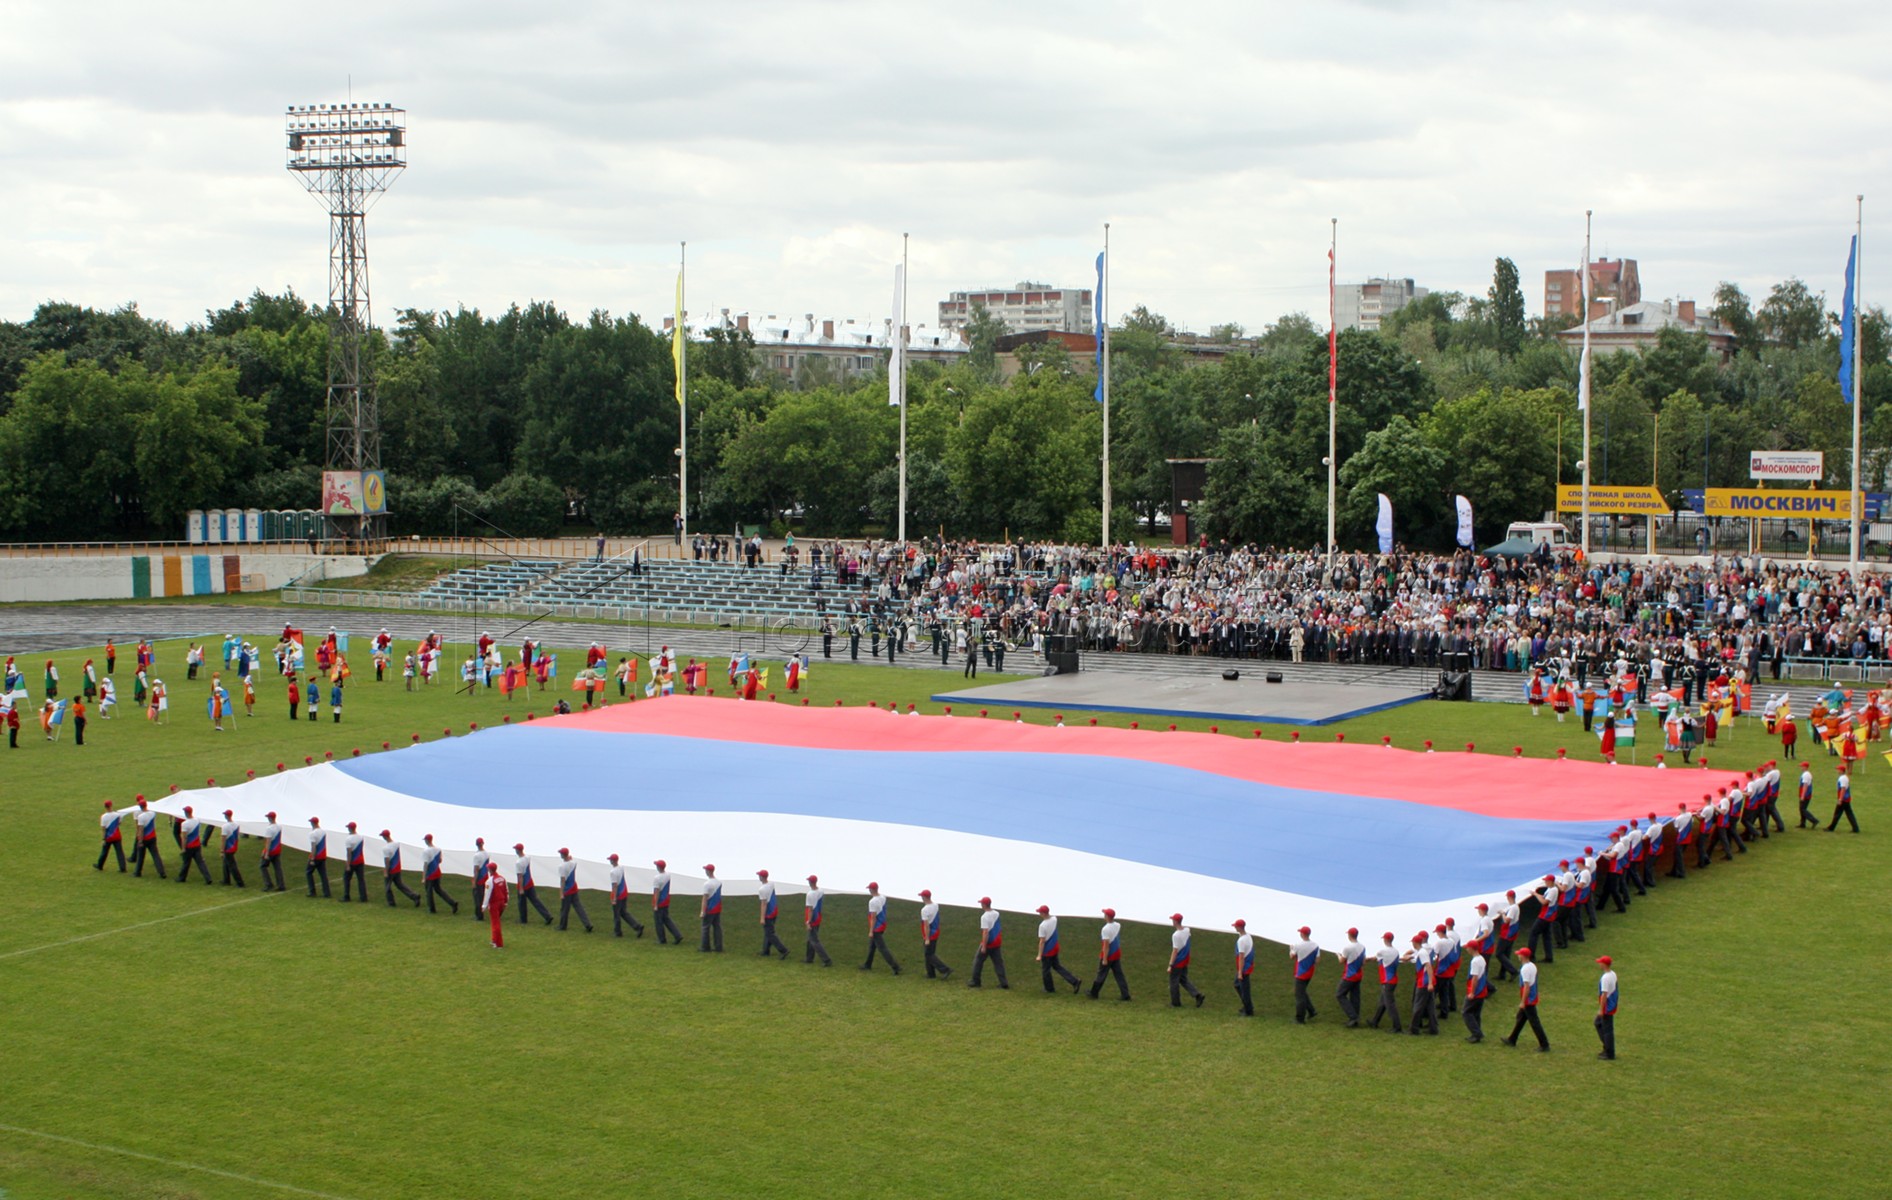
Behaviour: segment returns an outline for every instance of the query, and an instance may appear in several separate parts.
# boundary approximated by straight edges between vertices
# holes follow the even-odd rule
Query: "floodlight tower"
[[[327,209],[330,219],[328,293],[331,329],[327,366],[325,466],[329,471],[377,471],[381,468],[378,401],[372,378],[363,365],[363,341],[372,324],[365,214],[406,164],[405,110],[385,103],[348,102],[289,106],[285,120],[286,166]],[[342,519],[342,533],[369,539],[381,536],[386,518],[373,510],[379,507],[378,489],[368,513]]]

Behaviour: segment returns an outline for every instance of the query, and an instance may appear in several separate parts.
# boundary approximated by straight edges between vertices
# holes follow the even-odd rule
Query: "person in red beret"
[[[981,988],[983,967],[989,961],[993,964],[999,987],[1009,990],[1002,954],[1002,925],[999,912],[993,908],[990,897],[982,897],[980,901],[981,907],[979,948],[976,953],[969,988]]]
[[[832,966],[832,961],[821,942],[819,933],[823,918],[825,894],[818,884],[818,877],[812,874],[807,877],[808,890],[804,902],[804,924],[806,935],[805,964],[812,964],[819,955],[824,968]]]
[[[790,955],[785,943],[777,936],[776,925],[779,915],[779,900],[776,887],[771,883],[768,869],[760,869],[755,872],[758,880],[758,918],[763,934],[763,944],[758,956],[769,958],[774,950],[780,949],[781,961],[787,961]]]
[[[1114,909],[1107,907],[1102,910],[1106,922],[1100,929],[1099,969],[1089,992],[1091,1000],[1097,999],[1107,978],[1114,977],[1120,992],[1120,1000],[1126,1002],[1131,1000],[1131,995],[1121,962],[1121,927]]]
[[[484,881],[476,881],[476,886],[484,889],[483,904],[490,923],[490,943],[493,948],[503,948],[503,923],[508,904],[508,887],[496,863],[489,862],[486,867]]]
[[[393,893],[398,890],[411,901],[417,909],[422,898],[407,886],[402,878],[402,862],[399,842],[393,841],[390,830],[384,829],[379,834],[384,843],[382,853],[384,865],[384,893],[387,905],[394,908]]]
[[[723,952],[722,926],[721,921],[723,897],[723,884],[715,875],[714,864],[705,864],[703,868],[706,878],[700,899],[700,952]]]
[[[571,854],[569,848],[562,847],[558,850],[561,905],[558,928],[561,932],[567,929],[570,915],[575,912],[586,933],[593,933],[593,926],[580,900],[578,883],[576,877],[578,864]]]
[[[347,834],[344,840],[344,904],[356,901],[365,904],[369,901],[365,873],[365,839],[359,832],[357,824],[351,821],[346,824]],[[355,900],[350,901],[352,892]]]
[[[1194,998],[1196,1007],[1201,1008],[1207,998],[1188,978],[1188,969],[1192,955],[1192,931],[1183,924],[1182,913],[1172,914],[1172,948],[1167,967],[1172,1007],[1181,1007],[1181,993],[1186,992]]]
[[[877,954],[886,961],[895,977],[901,973],[900,967],[888,949],[885,939],[887,924],[887,900],[880,892],[878,882],[870,882],[867,887],[869,897],[867,903],[867,918],[869,937],[869,944],[866,960],[859,969],[871,970]]]
[[[919,895],[923,902],[919,917],[922,928],[924,958],[928,978],[947,979],[952,973],[952,969],[938,957],[937,948],[940,935],[940,907],[934,900],[930,889],[920,889]]]
[[[122,839],[121,816],[114,811],[113,801],[107,800],[102,803],[104,810],[100,819],[102,840],[100,853],[94,869],[101,872],[109,856],[116,851],[119,873],[125,873],[127,868]]]
[[[430,913],[437,913],[436,899],[449,905],[453,916],[458,914],[458,902],[445,892],[442,884],[443,868],[443,852],[435,846],[431,833],[423,836],[423,893],[426,897]]]
[[[670,917],[671,889],[672,881],[664,859],[652,860],[656,871],[652,883],[652,902],[653,920],[659,944],[683,945],[680,930]]]
[[[1615,1060],[1614,1018],[1618,1007],[1618,982],[1611,957],[1605,954],[1594,961],[1603,969],[1599,978],[1598,1011],[1594,1022],[1602,1047],[1598,1059]]]
[[[1058,918],[1052,914],[1048,905],[1040,905],[1037,910],[1041,918],[1038,930],[1038,950],[1037,959],[1041,966],[1041,980],[1046,993],[1055,993],[1055,987],[1052,981],[1055,974],[1071,985],[1073,995],[1079,990],[1081,982],[1077,976],[1062,966],[1060,956],[1061,950],[1058,929]]]
[[[623,927],[628,924],[640,939],[644,933],[644,926],[635,919],[628,909],[628,890],[626,873],[620,864],[619,855],[613,852],[607,856],[610,863],[609,882],[614,924],[614,936],[623,937]]]
[[[1540,1052],[1547,1052],[1551,1049],[1538,1012],[1538,968],[1530,948],[1526,946],[1515,951],[1521,961],[1518,969],[1519,1003],[1513,1030],[1508,1037],[1501,1039],[1501,1043],[1509,1047],[1515,1047],[1519,1035],[1528,1023],[1538,1040]]]
[[[513,848],[515,852],[515,889],[519,905],[518,918],[520,924],[529,924],[528,903],[537,910],[546,926],[551,926],[552,916],[537,894],[530,858],[525,853],[524,843],[516,843]]]
[[[222,858],[221,884],[225,886],[234,885],[240,888],[247,888],[238,861],[241,833],[240,825],[234,818],[233,810],[227,809],[223,811],[224,821],[220,827]]]
[[[266,824],[262,834],[262,847],[259,864],[263,879],[265,892],[286,891],[281,864],[282,842],[282,830],[275,811],[266,813]]]

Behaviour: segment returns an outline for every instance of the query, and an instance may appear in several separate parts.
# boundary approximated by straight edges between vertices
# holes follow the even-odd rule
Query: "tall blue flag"
[[[1851,404],[1854,394],[1853,362],[1854,354],[1855,301],[1854,285],[1857,239],[1856,235],[1851,241],[1847,265],[1841,318],[1840,357],[1838,380],[1844,401]]]
[[[1105,332],[1104,317],[1104,283],[1105,255],[1101,251],[1096,260],[1097,286],[1094,295],[1094,336],[1096,344],[1096,370],[1097,380],[1093,399],[1101,404],[1104,400],[1104,353]]]

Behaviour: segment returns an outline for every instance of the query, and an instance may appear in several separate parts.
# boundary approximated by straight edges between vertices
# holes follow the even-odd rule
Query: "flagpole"
[[[904,359],[907,340],[907,294],[908,233],[903,233],[900,300],[900,310],[897,316],[898,327],[892,361],[898,376],[899,434],[898,467],[899,474],[898,501],[897,544],[904,546],[906,539],[906,515],[908,490],[907,457],[907,393]]]
[[[1859,315],[1864,301],[1859,285],[1863,254],[1863,193],[1856,196],[1856,236],[1853,273],[1851,288],[1853,299],[1852,328],[1852,443],[1849,512],[1849,573],[1856,586],[1860,564],[1860,536],[1864,513],[1864,503],[1860,488],[1861,425],[1861,343],[1859,335]]]
[[[1337,268],[1337,217],[1330,220],[1330,286],[1329,441],[1327,493],[1326,567],[1331,572],[1335,551],[1335,517],[1337,478],[1337,328],[1335,293],[1335,275]]]
[[[1578,398],[1583,420],[1583,441],[1581,515],[1581,550],[1586,566],[1590,557],[1591,414],[1590,393],[1591,348],[1590,344],[1589,285],[1591,253],[1591,230],[1592,210],[1586,210],[1586,230],[1583,259],[1579,273],[1583,329]]]
[[[1110,544],[1110,522],[1112,498],[1110,472],[1110,373],[1109,328],[1105,296],[1099,296],[1099,309],[1104,312],[1102,347],[1102,480],[1101,547],[1107,555]],[[1107,221],[1104,225],[1104,273],[1099,291],[1107,295],[1109,235],[1110,226]]]
[[[687,242],[680,242],[679,271],[676,314],[677,360],[676,358],[680,437],[679,444],[679,555],[681,542],[688,534],[687,471],[687,338],[684,334],[685,279],[687,268]]]

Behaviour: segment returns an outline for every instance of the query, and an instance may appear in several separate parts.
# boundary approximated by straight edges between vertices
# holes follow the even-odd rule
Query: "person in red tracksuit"
[[[493,948],[503,948],[503,922],[508,903],[508,888],[496,864],[488,863],[486,870],[486,878],[483,884],[486,911],[490,921],[490,943]]]

